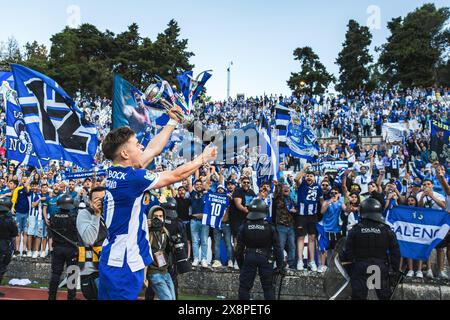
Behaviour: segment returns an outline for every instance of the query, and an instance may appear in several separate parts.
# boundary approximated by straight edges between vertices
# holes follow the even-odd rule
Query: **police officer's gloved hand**
[[[275,274],[278,274],[282,276],[286,276],[287,272],[286,268],[285,267],[279,268],[277,267],[275,270]]]

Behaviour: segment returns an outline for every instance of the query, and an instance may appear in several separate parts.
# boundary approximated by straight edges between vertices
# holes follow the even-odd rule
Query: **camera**
[[[173,254],[177,269],[177,273],[179,274],[183,274],[191,271],[192,269],[191,263],[188,261],[188,257],[185,248],[185,244],[183,241],[181,234],[177,234],[170,237],[173,245]]]

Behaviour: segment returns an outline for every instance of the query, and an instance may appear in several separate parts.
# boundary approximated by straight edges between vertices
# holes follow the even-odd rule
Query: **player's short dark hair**
[[[121,127],[110,132],[106,137],[102,145],[102,150],[106,159],[113,161],[117,154],[118,149],[127,142],[130,141],[128,140],[136,134],[131,128],[127,127]]]

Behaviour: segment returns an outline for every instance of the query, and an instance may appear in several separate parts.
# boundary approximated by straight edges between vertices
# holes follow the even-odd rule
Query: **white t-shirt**
[[[368,192],[368,186],[371,181],[372,183],[372,177],[371,179],[372,174],[370,170],[364,175],[360,175],[355,178],[355,183],[357,183],[361,188],[361,194],[364,194]]]
[[[443,210],[435,201],[433,198],[426,196],[425,196],[423,200],[424,204],[425,207],[439,210]],[[439,200],[443,201],[447,200],[442,195],[434,191],[433,192],[434,197],[439,199]],[[420,200],[423,194],[423,192],[420,192],[421,193],[418,193],[417,198],[420,202]],[[447,204],[448,206],[448,201]]]

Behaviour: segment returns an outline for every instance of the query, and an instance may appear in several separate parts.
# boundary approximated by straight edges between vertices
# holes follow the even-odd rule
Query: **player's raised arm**
[[[179,167],[176,170],[164,172],[160,174],[160,178],[153,188],[156,189],[167,186],[185,179],[192,175],[193,173],[206,163],[213,161],[217,158],[217,147],[213,146],[207,146],[202,154],[202,155],[193,160],[193,161]]]

